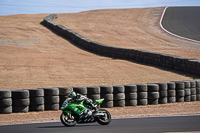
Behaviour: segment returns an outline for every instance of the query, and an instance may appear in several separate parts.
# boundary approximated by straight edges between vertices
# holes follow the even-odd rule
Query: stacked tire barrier
[[[67,98],[69,93],[74,90],[73,89],[72,87],[52,87],[54,88],[58,88],[59,90],[59,98],[60,104],[59,102],[59,107],[60,109],[63,103]]]
[[[101,103],[101,107],[112,108],[114,106],[113,101],[113,86],[100,86],[101,98],[104,98],[104,100],[102,104]]]
[[[138,99],[137,92],[137,86],[134,84],[127,84],[129,85],[124,85],[125,89],[125,105],[128,106],[137,106],[137,97]]]
[[[194,59],[188,58],[172,55],[162,53],[146,51],[145,50],[131,49],[110,46],[103,44],[90,40],[75,32],[61,25],[59,25],[53,22],[52,21],[58,17],[55,13],[44,18],[42,24],[64,38],[71,41],[74,45],[78,46],[78,47],[96,54],[104,56],[118,59],[122,59],[135,61],[155,66],[162,67],[178,71],[189,73],[200,76],[200,60],[198,59]]]
[[[191,89],[191,101],[196,101],[196,82],[194,81],[190,81]]]
[[[83,86],[81,87],[73,87],[73,91],[77,93],[79,93],[85,96],[87,96],[87,87]]]
[[[113,98],[114,102],[113,100],[114,103],[114,107],[124,107],[125,105],[125,89],[123,85],[115,85],[117,86],[113,86],[113,93],[114,97],[113,95],[114,99]]]
[[[168,103],[175,103],[176,101],[176,89],[175,91],[176,87],[176,86],[174,82],[171,82],[167,83],[167,88],[168,86],[167,91],[167,99]]]
[[[93,101],[101,99],[100,98],[100,87],[98,86],[90,86],[86,87],[87,89],[87,97],[93,100]]]
[[[13,113],[21,113],[19,112],[27,113],[29,110],[30,101],[29,96],[29,91],[27,90],[12,90],[12,101]]]
[[[183,81],[185,86],[185,94],[184,101],[186,102],[190,102],[191,100],[191,88],[190,81]]]
[[[12,104],[11,91],[9,90],[0,90],[0,114],[8,114],[12,113]]]
[[[42,88],[35,89],[17,90],[0,90],[0,114],[21,113],[26,113],[30,111],[58,110],[71,91],[82,94],[93,100],[97,100],[104,97],[104,100],[100,107],[106,108],[119,107],[129,106],[146,105],[151,105],[171,103],[180,102],[185,102],[200,101],[200,80],[189,80],[187,81],[175,81],[164,83],[156,82],[158,83],[136,84],[132,84],[108,86],[99,86],[77,87],[64,87]]]
[[[148,94],[148,104],[150,105],[154,105],[158,104],[159,94],[159,86],[156,84],[147,84]]]
[[[30,95],[30,100],[29,111],[44,111],[44,107],[45,109],[44,104],[44,90],[42,89],[30,89],[28,90]]]
[[[37,88],[39,89],[43,89],[44,91],[44,101],[45,105],[44,103],[45,107],[45,110],[59,110],[59,102],[60,104],[59,99],[59,92],[58,88]]]
[[[148,91],[147,93],[148,89],[147,84],[136,84],[137,86],[137,96],[138,100],[137,98],[137,104],[140,105],[147,105],[148,103],[148,99],[147,101],[148,95]]]
[[[161,104],[166,104],[168,101],[168,87],[167,83],[157,83],[159,87],[159,99],[158,103]]]
[[[200,80],[198,81],[196,81],[196,100],[199,101],[200,101]]]
[[[185,84],[181,81],[175,81],[176,89],[176,102],[184,102],[185,94],[185,89],[184,91],[185,87]]]

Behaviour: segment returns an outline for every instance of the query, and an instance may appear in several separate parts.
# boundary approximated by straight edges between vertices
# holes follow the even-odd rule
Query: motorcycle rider
[[[79,102],[83,101],[88,105],[92,107],[92,110],[93,108],[96,112],[97,108],[97,107],[93,105],[93,101],[90,99],[78,93],[77,94],[73,91],[69,93],[68,96],[68,97],[73,99],[70,101],[74,103],[75,102]],[[86,114],[87,116],[89,111],[87,110],[85,111],[84,112],[81,117],[85,116],[86,118]]]

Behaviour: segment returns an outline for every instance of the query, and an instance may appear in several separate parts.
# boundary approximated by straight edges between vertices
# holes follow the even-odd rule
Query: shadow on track
[[[72,127],[68,127],[63,125],[64,126],[50,126],[38,127],[39,128],[74,128],[87,127],[98,127],[103,125],[93,125],[95,124],[91,125],[93,124],[88,125],[87,123],[87,125],[81,124],[77,125],[76,125]]]

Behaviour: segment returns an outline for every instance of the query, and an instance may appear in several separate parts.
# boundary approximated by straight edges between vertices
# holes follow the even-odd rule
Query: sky
[[[200,0],[0,0],[0,15],[7,15],[24,14],[28,14],[49,13],[74,13],[84,11],[102,9],[112,9],[133,8],[142,8],[153,7],[174,6],[200,6]]]

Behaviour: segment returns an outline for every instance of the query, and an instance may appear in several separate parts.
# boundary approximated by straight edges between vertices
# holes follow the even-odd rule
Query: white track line
[[[169,6],[165,7],[162,13],[159,21],[159,25],[162,30],[171,35],[182,39],[194,42],[199,43],[200,43],[200,41],[195,40],[183,37],[175,34],[165,29],[162,25],[162,21],[165,14],[166,10],[168,7]]]
[[[145,115],[141,116],[143,115],[140,115],[136,116],[138,115],[126,116],[120,116],[122,117],[118,116],[111,118],[113,119],[121,119],[136,118],[153,118],[157,117],[155,118],[161,117],[159,118],[168,117],[179,117],[194,116],[200,116],[200,114],[162,114],[160,115]]]

